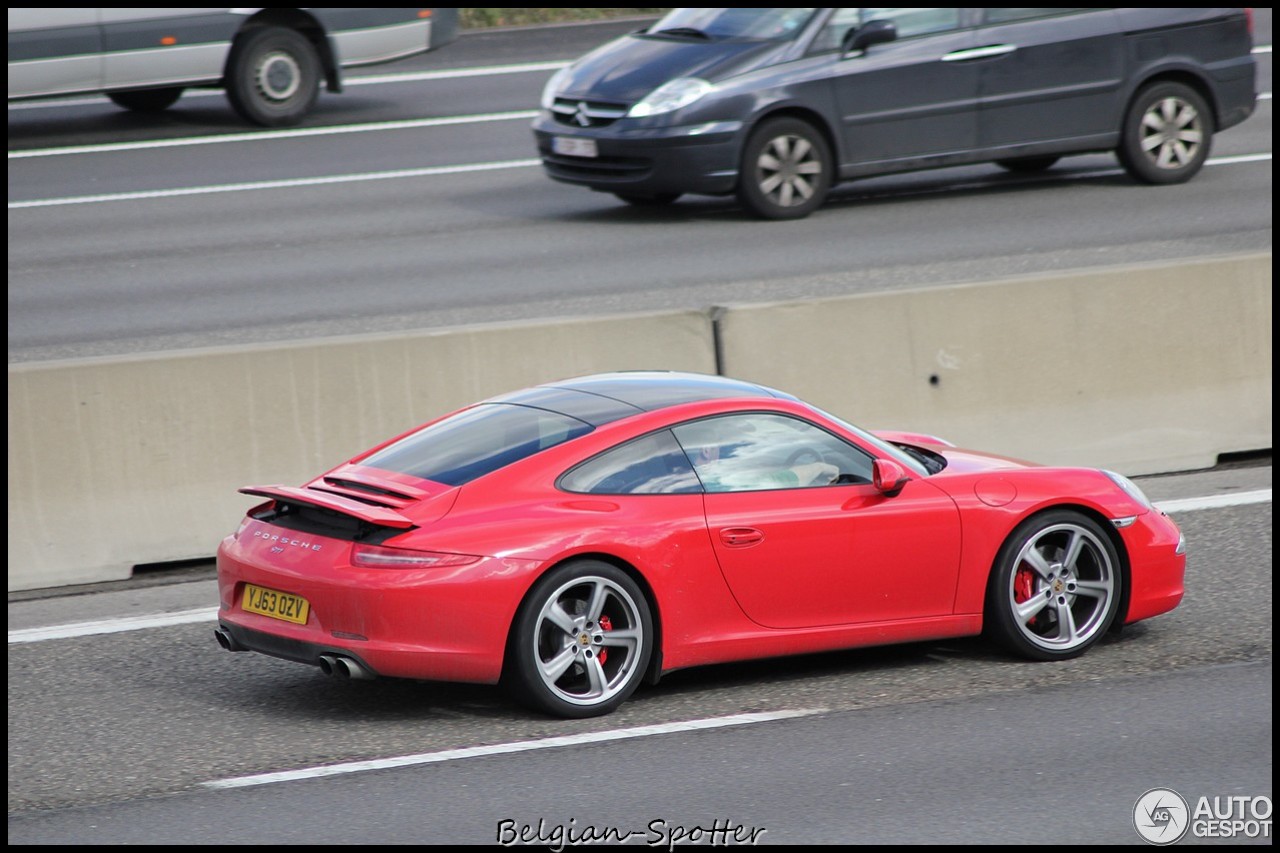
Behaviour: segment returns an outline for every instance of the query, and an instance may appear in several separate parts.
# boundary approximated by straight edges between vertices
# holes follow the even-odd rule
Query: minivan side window
[[[961,10],[957,8],[839,8],[834,10],[830,18],[816,37],[810,49],[810,53],[819,53],[838,49],[850,30],[873,20],[893,20],[899,39],[960,29]]]
[[[1075,8],[984,8],[983,13],[983,22],[987,24],[997,24],[1023,21],[1089,11],[1101,11],[1097,9]]]

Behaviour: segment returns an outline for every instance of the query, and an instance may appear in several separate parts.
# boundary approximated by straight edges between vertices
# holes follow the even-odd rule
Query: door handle
[[[764,538],[763,532],[757,529],[748,527],[723,528],[719,532],[721,541],[728,547],[748,547],[762,542]]]
[[[946,54],[940,59],[944,62],[953,62],[971,60],[1005,55],[1014,52],[1018,48],[1014,45],[1004,44],[985,46],[976,48],[959,50]]]

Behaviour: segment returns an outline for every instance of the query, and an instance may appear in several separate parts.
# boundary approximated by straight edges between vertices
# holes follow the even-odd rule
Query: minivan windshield
[[[815,12],[816,8],[679,8],[673,10],[646,31],[648,35],[715,39],[744,39],[774,41],[786,41],[798,35]]]

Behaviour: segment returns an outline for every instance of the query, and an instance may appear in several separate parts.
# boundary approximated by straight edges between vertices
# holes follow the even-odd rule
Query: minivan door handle
[[[748,527],[734,527],[721,529],[719,535],[722,542],[729,547],[748,547],[762,542],[764,538],[763,532],[757,529]]]
[[[953,62],[971,60],[1006,55],[1017,50],[1016,45],[1000,44],[954,51],[941,57],[943,62]]]

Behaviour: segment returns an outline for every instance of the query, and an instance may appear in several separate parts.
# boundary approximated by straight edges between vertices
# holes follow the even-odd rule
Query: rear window
[[[454,486],[461,485],[545,449],[588,433],[593,429],[589,424],[556,412],[526,406],[492,403],[475,406],[426,427],[361,460],[361,464]]]

